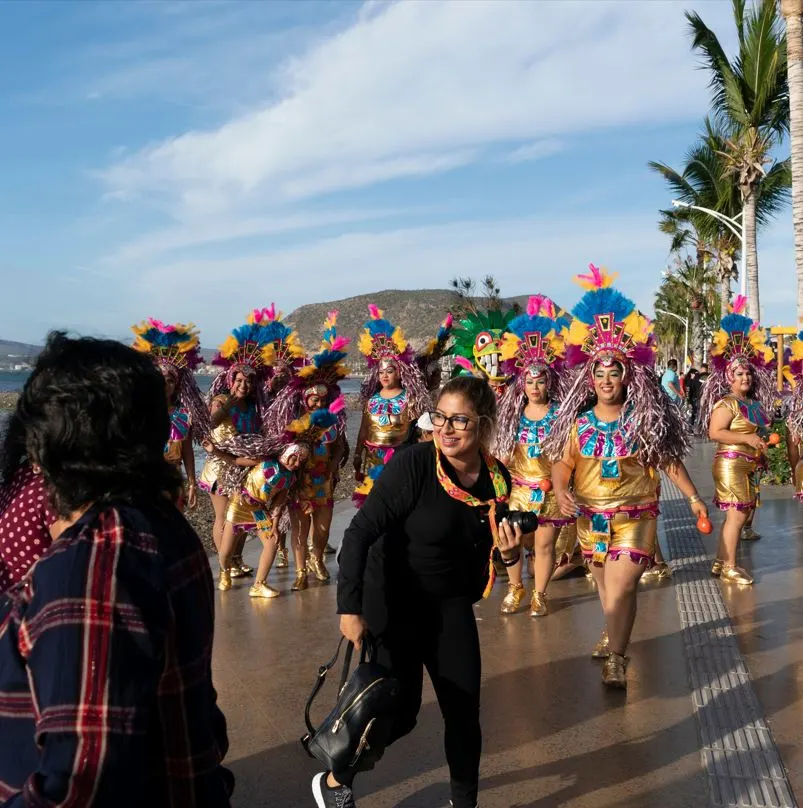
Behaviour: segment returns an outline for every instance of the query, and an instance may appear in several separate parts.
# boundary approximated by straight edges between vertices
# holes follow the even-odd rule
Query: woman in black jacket
[[[511,479],[506,469],[486,452],[497,418],[495,395],[484,380],[461,376],[446,384],[431,415],[435,442],[414,445],[393,458],[345,534],[340,554],[338,605],[343,636],[359,645],[366,631],[375,638],[376,661],[385,666],[400,683],[400,702],[390,742],[413,730],[421,703],[424,668],[431,678],[445,722],[445,747],[450,773],[452,802],[455,808],[476,808],[482,735],[479,720],[481,665],[478,633],[472,606],[492,585],[491,551],[495,542],[506,565],[512,566],[519,558],[521,532],[506,521],[495,519],[496,508],[507,501]],[[318,773],[312,782],[317,808],[355,808],[351,787],[354,771]],[[499,526],[493,539],[492,526]]]

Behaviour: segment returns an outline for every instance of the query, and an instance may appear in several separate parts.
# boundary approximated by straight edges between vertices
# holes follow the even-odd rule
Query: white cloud
[[[278,205],[289,199],[322,194],[410,175],[441,171],[481,157],[486,146],[513,146],[611,127],[695,119],[706,110],[706,80],[689,55],[680,2],[500,2],[477,0],[473,2],[404,2],[372,5],[351,26],[285,63],[275,80],[278,100],[255,106],[216,129],[182,133],[113,164],[103,176],[113,194],[164,204],[173,216],[183,220],[215,213],[229,213],[243,207]],[[727,19],[728,4],[709,4],[707,17]]]
[[[511,163],[519,163],[541,159],[554,155],[561,152],[565,149],[565,144],[558,140],[554,139],[549,139],[524,145],[502,156],[501,161]]]

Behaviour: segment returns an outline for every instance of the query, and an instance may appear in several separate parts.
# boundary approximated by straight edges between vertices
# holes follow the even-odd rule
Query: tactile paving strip
[[[662,481],[661,522],[669,550],[694,707],[702,744],[702,762],[708,777],[713,806],[760,806],[764,808],[793,808],[797,806],[786,772],[755,693],[716,579],[709,574],[712,560],[707,554],[685,498],[671,481],[666,478]]]

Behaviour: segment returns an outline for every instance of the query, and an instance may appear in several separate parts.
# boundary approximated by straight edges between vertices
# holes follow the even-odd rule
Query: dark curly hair
[[[15,411],[9,419],[0,450],[0,486],[4,487],[10,485],[18,469],[22,466],[26,456],[25,435],[24,427],[17,411]]]
[[[175,499],[180,491],[181,479],[179,472],[164,459],[164,447],[170,427],[163,378],[148,357],[116,341],[87,338],[70,338],[61,332],[52,332],[21,395],[17,408],[30,461],[41,466],[56,512],[65,517],[93,502],[119,499],[131,502],[164,501],[166,497]]]

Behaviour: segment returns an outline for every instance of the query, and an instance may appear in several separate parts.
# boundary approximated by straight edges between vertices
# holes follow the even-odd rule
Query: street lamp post
[[[678,315],[672,312],[660,309],[655,309],[656,313],[663,314],[674,318],[680,321],[684,326],[685,331],[684,346],[684,356],[683,369],[684,375],[688,370],[689,338],[689,320]]]
[[[741,263],[740,272],[740,294],[745,297],[747,296],[747,281],[745,267],[744,234],[743,219],[743,212],[732,218],[712,209],[690,204],[677,200],[672,200],[672,206],[678,208],[683,208],[695,210],[705,213],[711,216],[721,222],[739,239]]]

